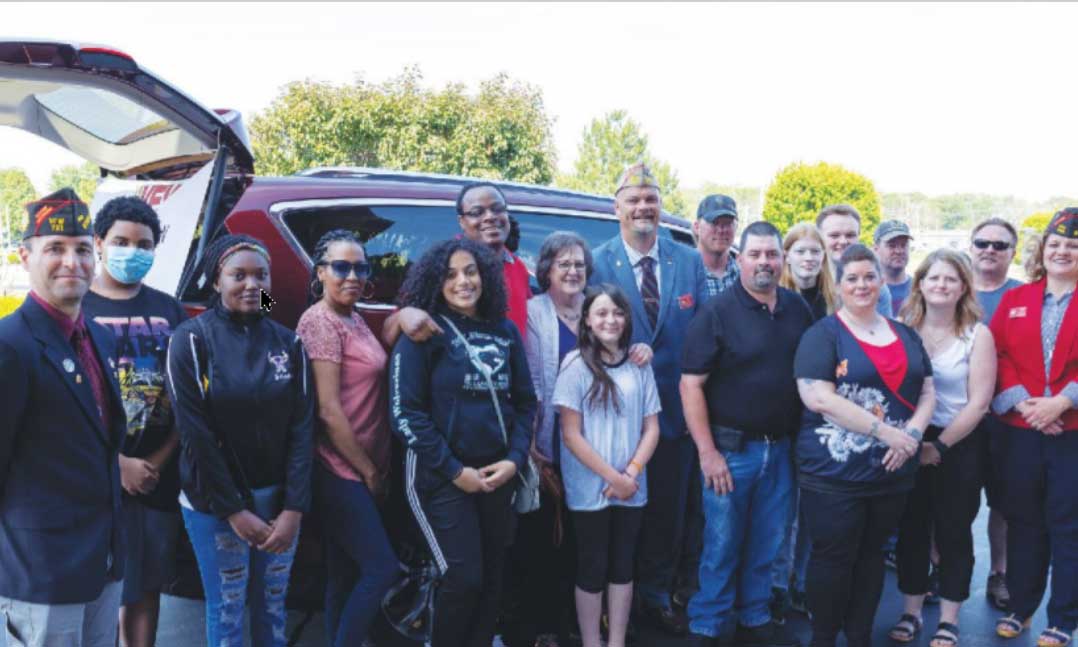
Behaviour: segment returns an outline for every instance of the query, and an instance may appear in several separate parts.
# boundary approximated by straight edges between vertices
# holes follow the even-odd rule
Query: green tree
[[[1019,237],[1015,259],[1016,263],[1022,263],[1022,253],[1025,249],[1030,237],[1039,238],[1047,228],[1049,222],[1054,214],[1054,211],[1043,211],[1031,214],[1023,219],[1018,227]]]
[[[789,165],[777,173],[766,193],[763,214],[763,219],[775,225],[783,234],[794,224],[805,221],[814,221],[817,214],[824,206],[840,203],[852,204],[861,214],[861,240],[867,244],[871,243],[872,232],[880,220],[880,198],[872,182],[864,176],[837,165],[824,162],[808,164],[798,162]]]
[[[12,241],[19,239],[26,226],[26,213],[25,204],[36,199],[36,192],[33,185],[25,171],[19,168],[0,169],[0,243],[10,245]]]
[[[373,84],[360,80],[342,87],[308,80],[289,84],[265,111],[255,116],[251,123],[252,144],[259,174],[286,175],[317,166],[365,166],[482,177],[542,184],[552,181],[555,158],[551,135],[551,119],[547,116],[540,91],[501,74],[480,84],[479,93],[470,96],[462,84],[452,84],[439,91],[423,88],[421,72],[413,67],[384,83]]]
[[[49,187],[50,193],[66,187],[72,187],[80,198],[88,205],[92,202],[100,177],[100,169],[91,162],[85,162],[80,165],[67,165],[56,169],[50,174]]]
[[[613,195],[619,176],[627,166],[642,161],[649,166],[660,186],[663,196],[663,207],[671,213],[683,216],[687,215],[686,199],[680,190],[677,174],[668,164],[654,157],[648,147],[648,138],[637,121],[630,118],[625,110],[615,110],[593,120],[584,131],[577,149],[577,156],[572,173],[558,177],[557,184],[565,188],[604,195]]]

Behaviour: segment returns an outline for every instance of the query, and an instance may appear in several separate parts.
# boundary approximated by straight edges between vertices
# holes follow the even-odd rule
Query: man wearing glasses
[[[978,301],[984,311],[982,322],[989,323],[1005,292],[1010,289],[1021,285],[1020,281],[1008,277],[1008,272],[1016,253],[1017,233],[1013,225],[1005,220],[993,217],[978,223],[973,229],[971,235],[970,255],[972,260],[974,287]],[[987,504],[990,509],[988,528],[990,552],[990,572],[986,586],[986,596],[991,604],[1001,610],[1006,610],[1009,598],[1005,575],[1007,566],[1006,554],[1007,524],[996,503],[1001,499],[1002,480],[991,464],[991,451],[987,451],[985,488]],[[987,426],[989,444],[993,439],[994,416],[986,415],[983,424]]]
[[[531,295],[528,272],[525,263],[505,246],[511,230],[506,199],[501,191],[494,183],[477,182],[464,185],[458,194],[456,205],[459,223],[463,236],[488,247],[496,256],[502,258],[508,305],[506,316],[515,323],[523,339],[526,333],[527,301]],[[383,328],[383,339],[391,347],[401,332],[417,343],[424,341],[442,330],[427,312],[406,306],[387,319]]]
[[[707,274],[706,278],[707,298],[715,297],[738,280],[739,272],[735,253],[731,248],[737,228],[738,218],[736,202],[733,198],[720,194],[707,195],[700,203],[693,227],[697,248],[701,255]]]

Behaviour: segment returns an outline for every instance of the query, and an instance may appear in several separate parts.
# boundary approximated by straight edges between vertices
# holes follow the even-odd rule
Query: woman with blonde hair
[[[900,313],[900,318],[920,335],[931,362],[937,403],[921,443],[915,489],[909,494],[899,525],[897,552],[898,585],[905,597],[904,612],[889,634],[896,642],[911,642],[922,629],[922,608],[930,586],[930,554],[934,536],[939,555],[939,590],[941,610],[939,625],[930,643],[934,647],[954,647],[959,642],[958,615],[962,602],[968,598],[974,560],[971,526],[980,506],[984,433],[977,429],[990,404],[995,387],[996,351],[991,332],[980,322],[981,312],[974,289],[972,268],[965,255],[950,249],[937,249],[922,262],[913,276],[910,295]]]
[[[787,232],[783,245],[786,261],[780,281],[781,286],[799,293],[809,304],[813,312],[814,320],[818,320],[834,312],[837,306],[834,283],[829,265],[825,260],[825,241],[816,226],[810,222],[804,222],[796,225]]]

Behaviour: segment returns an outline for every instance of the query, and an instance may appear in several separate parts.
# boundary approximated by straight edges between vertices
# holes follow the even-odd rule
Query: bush
[[[853,205],[861,214],[861,240],[871,246],[873,231],[880,221],[880,198],[873,184],[868,178],[837,165],[823,162],[812,165],[797,162],[779,171],[766,192],[763,219],[775,225],[784,236],[788,229],[799,222],[814,221],[817,214],[824,206],[842,203]]]
[[[0,318],[7,316],[13,312],[22,304],[24,297],[18,296],[0,296]]]

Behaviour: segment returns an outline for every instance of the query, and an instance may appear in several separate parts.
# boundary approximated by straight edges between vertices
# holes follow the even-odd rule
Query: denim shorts
[[[160,592],[170,586],[173,580],[176,549],[181,521],[180,511],[166,512],[146,506],[131,497],[124,496],[125,519],[127,523],[127,556],[122,597],[122,604],[126,606],[138,602],[146,592]]]

